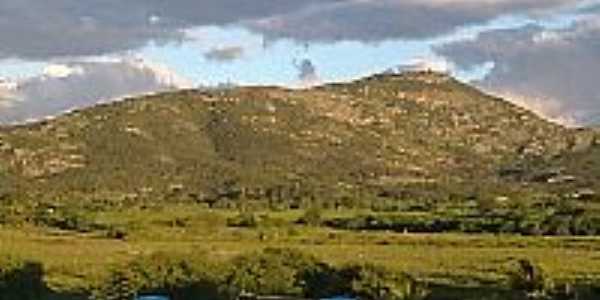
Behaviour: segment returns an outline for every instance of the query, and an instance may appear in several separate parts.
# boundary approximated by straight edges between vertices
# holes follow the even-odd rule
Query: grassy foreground
[[[259,215],[268,214],[270,222],[251,228],[228,227],[228,221],[239,214],[233,211],[211,210],[186,206],[165,209],[134,209],[118,212],[97,213],[93,216],[96,222],[118,225],[126,232],[116,238],[99,231],[84,233],[29,226],[20,228],[0,227],[0,257],[15,257],[42,263],[48,286],[55,291],[74,292],[84,290],[105,279],[112,266],[122,265],[140,256],[161,252],[183,257],[203,254],[215,261],[224,261],[238,255],[271,247],[282,247],[298,249],[334,265],[369,262],[385,266],[393,270],[408,273],[423,282],[456,286],[481,286],[505,283],[510,268],[518,259],[526,259],[543,266],[548,277],[557,282],[589,282],[600,278],[600,239],[593,237],[525,237],[513,235],[415,234],[404,233],[341,231],[325,228],[295,224],[302,215],[301,211],[255,213]],[[324,213],[328,218],[356,214],[356,211],[329,211]]]

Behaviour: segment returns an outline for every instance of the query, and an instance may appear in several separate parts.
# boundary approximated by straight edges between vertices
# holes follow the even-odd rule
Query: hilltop
[[[329,206],[394,205],[408,201],[420,203],[494,199],[514,201],[548,199],[553,200],[567,196],[595,196],[599,176],[597,154],[600,150],[596,132],[590,129],[569,129],[547,121],[526,110],[501,99],[489,96],[446,75],[428,72],[377,75],[346,84],[331,84],[304,90],[290,90],[274,87],[245,87],[210,91],[188,90],[135,98],[70,113],[54,119],[27,125],[1,128],[0,133],[0,194],[3,201],[58,203],[70,201],[116,205],[131,203],[149,205],[165,201],[174,202],[202,203],[208,206],[237,206],[241,203],[285,208],[306,206],[317,201]]]

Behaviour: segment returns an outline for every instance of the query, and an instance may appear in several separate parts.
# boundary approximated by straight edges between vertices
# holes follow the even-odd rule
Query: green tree
[[[303,216],[299,219],[299,223],[308,225],[313,226],[319,226],[322,224],[323,218],[322,213],[322,209],[315,205],[309,208],[304,212]]]
[[[273,295],[294,295],[298,296],[306,293],[306,283],[305,279],[319,262],[312,257],[291,249],[279,249],[269,248],[261,252],[241,256],[233,260],[231,268],[225,282],[226,287],[235,293],[248,292],[246,293]]]
[[[515,290],[522,291],[531,294],[545,293],[549,285],[542,268],[538,265],[526,259],[522,259],[517,261],[513,268],[508,274],[510,287]]]
[[[37,300],[42,298],[42,296],[47,290],[46,286],[43,279],[44,273],[42,265],[35,262],[22,261],[17,259],[9,258],[0,260],[0,300],[12,300],[16,299],[23,300]]]
[[[361,299],[370,300],[409,300],[425,298],[425,290],[420,287],[410,276],[403,274],[390,271],[383,267],[369,264],[363,264],[349,267],[343,271],[345,279],[350,283],[350,288],[351,294]]]

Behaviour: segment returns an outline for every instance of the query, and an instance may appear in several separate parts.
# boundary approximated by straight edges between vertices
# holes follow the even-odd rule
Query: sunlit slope
[[[441,201],[503,196],[522,199],[541,193],[564,193],[562,186],[532,180],[535,174],[568,162],[567,156],[594,150],[596,142],[594,131],[572,130],[546,121],[527,111],[500,99],[488,96],[447,76],[435,73],[418,72],[399,75],[379,75],[347,84],[336,84],[305,90],[288,90],[271,87],[253,87],[216,91],[184,91],[137,98],[76,112],[38,124],[2,129],[0,137],[0,162],[2,195],[5,200],[53,201],[78,199],[110,202],[163,201],[187,201],[226,205],[247,201],[294,207],[313,201],[342,205],[405,200]],[[577,188],[587,184],[593,189],[593,182],[583,182]],[[574,183],[570,182],[564,189],[571,189]]]

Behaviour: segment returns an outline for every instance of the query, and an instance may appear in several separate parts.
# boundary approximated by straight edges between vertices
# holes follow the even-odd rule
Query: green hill
[[[592,130],[573,130],[550,123],[523,109],[500,99],[494,98],[444,75],[426,72],[379,75],[346,84],[333,84],[306,90],[289,90],[272,87],[250,87],[210,91],[189,90],[137,98],[74,112],[54,119],[24,126],[1,128],[0,133],[0,194],[3,201],[25,201],[29,203],[72,201],[115,205],[124,203],[147,204],[179,201],[221,206],[236,206],[241,203],[282,207],[299,207],[317,201],[333,206],[385,205],[409,201],[425,203],[493,199],[528,201],[532,199],[553,199],[579,192],[587,196],[596,195],[600,147]]]

